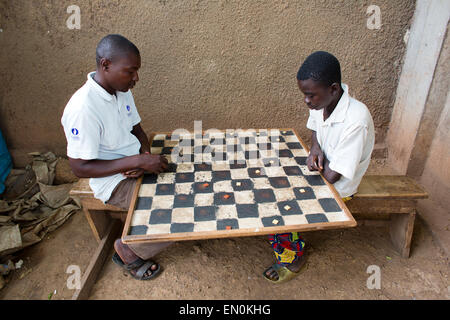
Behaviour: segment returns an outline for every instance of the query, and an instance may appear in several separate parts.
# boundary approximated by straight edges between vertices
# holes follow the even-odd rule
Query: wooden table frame
[[[355,227],[357,224],[351,213],[332,184],[331,184],[320,174],[332,193],[334,198],[347,217],[349,221],[341,222],[327,222],[298,225],[294,225],[275,227],[268,227],[260,228],[258,232],[255,232],[254,229],[243,229],[216,231],[180,233],[165,235],[151,235],[151,239],[148,235],[128,235],[140,187],[142,183],[143,177],[138,179],[129,208],[122,235],[122,241],[127,244],[134,243],[141,243],[192,240],[198,240],[214,238],[225,238],[264,235],[276,233],[293,232],[299,232],[342,228]],[[265,129],[263,130],[293,131],[307,154],[310,150],[297,133],[294,128],[276,128],[272,129]],[[171,134],[166,132],[151,133],[150,146],[155,135],[164,134]],[[247,129],[242,131],[256,130],[260,129]],[[225,133],[225,130],[219,130]],[[202,134],[206,133],[203,130]]]

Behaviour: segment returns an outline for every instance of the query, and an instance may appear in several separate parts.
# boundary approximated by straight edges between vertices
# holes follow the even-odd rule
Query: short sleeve
[[[132,125],[133,127],[141,122],[141,118],[138,111],[134,101],[133,95],[132,94],[130,90],[129,92],[129,101],[131,109]]]
[[[308,129],[315,131],[317,131],[317,127],[316,122],[311,112],[312,111],[310,111],[308,120],[306,125]]]
[[[367,127],[363,125],[354,125],[344,130],[336,147],[328,157],[330,161],[329,167],[332,170],[351,180],[354,176],[361,159],[366,141],[367,141],[368,131]]]
[[[90,160],[98,158],[101,133],[101,128],[100,124],[95,117],[89,115],[89,113],[82,110],[78,112],[67,116],[62,122],[67,142],[67,156],[71,158],[77,159]]]

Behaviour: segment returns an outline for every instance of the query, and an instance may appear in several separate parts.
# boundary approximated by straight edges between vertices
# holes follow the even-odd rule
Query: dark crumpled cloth
[[[5,181],[6,189],[0,200],[0,258],[18,251],[42,240],[46,234],[61,226],[71,215],[81,208],[81,204],[77,198],[73,198],[68,194],[73,184],[52,185],[55,177],[55,169],[58,159],[53,153],[49,152],[44,154],[36,153],[30,153],[34,161],[24,170],[13,170]]]

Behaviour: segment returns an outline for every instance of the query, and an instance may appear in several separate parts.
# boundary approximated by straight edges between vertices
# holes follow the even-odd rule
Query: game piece
[[[226,230],[231,230],[233,228],[230,226],[226,226]]]
[[[287,212],[289,210],[292,208],[288,205],[285,205],[284,208]]]
[[[236,182],[236,186],[241,186],[241,182]]]
[[[261,171],[258,169],[256,170],[255,171],[256,174],[260,174]]]
[[[300,190],[301,193],[305,193],[306,192],[303,188],[301,189]]]
[[[226,194],[222,197],[225,199],[229,199],[230,197],[230,195],[228,194]]]
[[[272,222],[272,223],[276,225],[280,222],[276,219],[273,219]]]

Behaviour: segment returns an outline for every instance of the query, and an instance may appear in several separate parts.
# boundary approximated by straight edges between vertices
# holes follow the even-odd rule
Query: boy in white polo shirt
[[[299,89],[304,95],[304,101],[310,110],[307,128],[312,130],[312,143],[310,153],[306,161],[309,171],[320,171],[326,180],[333,184],[340,196],[347,202],[357,191],[358,186],[369,165],[375,139],[373,120],[368,109],[364,104],[349,96],[347,85],[341,83],[341,73],[339,61],[328,52],[318,51],[307,57],[297,73],[297,80]],[[264,277],[270,281],[279,283],[290,279],[297,275],[306,261],[303,255],[305,243],[298,232],[270,235],[269,239],[278,262],[264,271]]]
[[[86,83],[73,95],[66,106],[61,120],[67,140],[67,153],[72,170],[79,178],[90,178],[90,185],[95,197],[109,204],[128,209],[136,179],[146,171],[157,174],[167,169],[167,159],[158,155],[151,155],[149,141],[140,124],[141,119],[136,108],[131,90],[139,79],[137,72],[141,65],[140,53],[136,46],[121,35],[108,35],[99,42],[96,51],[97,71],[88,74]],[[171,243],[126,246],[118,238],[114,245],[116,252],[112,260],[129,271],[133,277],[142,280],[151,279],[159,273],[160,269],[156,263],[147,260]]]

